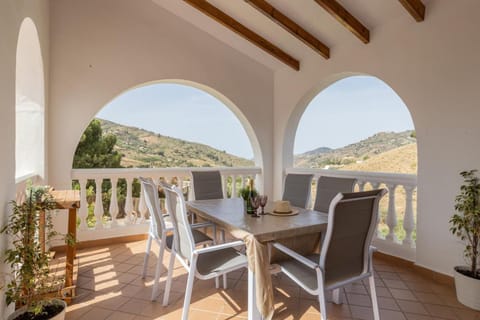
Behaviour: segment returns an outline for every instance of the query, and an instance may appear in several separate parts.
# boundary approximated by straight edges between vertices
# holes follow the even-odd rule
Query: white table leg
[[[253,272],[249,269],[248,270],[248,320],[261,320],[262,318],[256,304],[255,280],[255,276]]]

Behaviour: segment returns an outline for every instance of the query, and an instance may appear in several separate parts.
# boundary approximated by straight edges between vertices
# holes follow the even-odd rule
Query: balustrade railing
[[[81,199],[81,204],[78,214],[78,237],[80,241],[92,240],[146,233],[148,229],[149,217],[141,187],[136,178],[141,177],[150,177],[156,181],[163,180],[175,184],[183,189],[188,199],[193,199],[193,193],[190,182],[191,176],[191,171],[198,171],[219,170],[221,174],[224,197],[237,197],[238,188],[246,186],[248,177],[260,182],[261,168],[251,168],[174,168],[90,169],[72,169],[72,175],[73,185],[80,189]]]
[[[378,224],[377,232],[374,244],[380,251],[412,261],[415,260],[416,215],[416,198],[417,176],[409,174],[402,174],[370,172],[348,171],[317,169],[297,168],[288,168],[285,173],[310,174],[314,174],[311,200],[314,201],[316,187],[315,189],[316,182],[320,176],[355,178],[357,181],[356,191],[360,191],[382,187],[387,189],[388,193],[380,204],[380,218]]]
[[[144,234],[148,231],[149,216],[137,178],[141,176],[150,177],[157,181],[162,179],[182,187],[188,199],[192,199],[193,195],[191,188],[191,171],[211,170],[215,169],[221,172],[223,189],[225,197],[237,197],[238,189],[245,186],[248,178],[255,178],[257,187],[262,193],[260,176],[262,172],[260,168],[181,168],[125,169],[72,169],[72,179],[80,190],[81,196],[81,206],[78,213],[78,236],[80,241],[109,238],[139,234]],[[416,175],[331,170],[317,169],[292,168],[286,169],[286,173],[308,173],[314,175],[312,193],[315,191],[315,183],[320,176],[346,177],[357,179],[356,190],[360,191],[381,187],[387,188],[389,192],[381,202],[380,215],[376,237],[374,243],[380,251],[414,261],[415,257],[416,217],[416,193],[417,179]],[[104,191],[91,193],[92,189]],[[315,194],[311,198],[313,202]]]

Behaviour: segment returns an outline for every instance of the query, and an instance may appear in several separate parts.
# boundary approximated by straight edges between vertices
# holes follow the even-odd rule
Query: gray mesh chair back
[[[377,223],[379,201],[387,191],[383,189],[353,193],[338,193],[331,202],[329,208],[327,229],[320,253],[307,256],[303,256],[279,243],[273,243],[274,247],[291,257],[292,259],[279,262],[280,270],[309,293],[318,296],[320,307],[320,320],[327,320],[327,312],[325,294],[325,290],[332,290],[332,300],[336,303],[340,303],[341,297],[339,289],[348,284],[368,278],[374,320],[380,320],[380,316],[376,292],[372,258],[375,248],[371,246],[372,240]]]
[[[163,232],[166,228],[165,222],[160,208],[160,204],[158,194],[158,189],[152,178],[148,178],[140,177],[139,180],[140,180],[145,199],[146,205],[151,216],[151,230],[156,238],[161,238]]]
[[[176,253],[190,262],[192,253],[195,247],[195,243],[191,228],[187,218],[185,201],[181,190],[174,186],[160,181],[160,185],[163,189],[165,193],[167,211],[171,216],[175,231],[174,246]]]
[[[327,213],[329,209],[330,204],[334,197],[339,193],[349,193],[354,191],[354,187],[357,179],[349,178],[345,178],[331,177],[321,176],[317,182],[317,187],[314,208],[314,210]]]
[[[286,179],[285,177],[284,192],[281,200],[288,200],[292,206],[306,208],[310,199],[311,188],[311,184],[313,175],[309,174],[287,174]]]
[[[219,171],[192,171],[193,188],[194,190],[195,200],[200,200],[219,199],[223,198],[222,182],[221,175]]]
[[[371,191],[339,194],[334,198],[330,207],[327,231],[320,255],[320,267],[324,272],[326,288],[333,284],[337,284],[347,279],[358,277],[369,272],[369,250],[377,223],[378,213],[378,202],[386,192],[385,188]]]

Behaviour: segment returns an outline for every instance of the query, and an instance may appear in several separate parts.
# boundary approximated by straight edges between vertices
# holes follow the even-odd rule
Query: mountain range
[[[341,169],[345,166],[357,163],[366,162],[371,158],[398,148],[416,143],[415,132],[411,130],[400,132],[380,132],[358,142],[340,148],[334,149],[322,147],[294,156],[295,167],[314,168],[337,168]],[[416,154],[415,161],[416,163]]]
[[[117,140],[115,149],[123,155],[121,165],[124,167],[141,167],[145,168],[152,167],[212,167],[216,166],[237,167],[244,167],[255,166],[253,161],[229,154],[225,152],[203,144],[183,140],[166,136],[139,128],[119,124],[99,118],[104,134],[112,134],[116,136]]]
[[[217,166],[236,167],[245,167],[254,166],[254,162],[225,152],[203,144],[182,140],[134,127],[119,124],[99,118],[104,134],[112,134],[116,136],[117,142],[115,148],[123,155],[121,165],[125,167],[213,167]],[[307,168],[330,168],[351,170],[412,173],[416,173],[416,140],[414,131],[406,131],[402,132],[381,132],[361,141],[336,149],[321,147],[295,156],[295,166]]]

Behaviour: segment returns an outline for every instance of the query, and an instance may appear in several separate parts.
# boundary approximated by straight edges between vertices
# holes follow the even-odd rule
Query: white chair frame
[[[334,220],[334,211],[337,204],[341,201],[345,202],[352,201],[359,199],[348,199],[342,200],[343,196],[340,192],[332,201],[330,205],[328,221],[329,226],[322,246],[319,263],[314,262],[299,254],[285,246],[279,243],[273,243],[274,247],[316,272],[317,280],[317,290],[312,290],[306,286],[287,270],[281,267],[282,271],[307,292],[313,295],[317,295],[320,304],[321,320],[327,320],[327,315],[325,293],[326,290],[335,290],[341,288],[347,284],[368,278],[373,309],[374,320],[380,320],[378,303],[374,279],[373,262],[373,252],[377,249],[370,245],[374,233],[377,220],[375,217],[371,219],[369,230],[365,244],[364,250],[368,250],[368,254],[364,256],[364,271],[358,276],[349,278],[326,287],[324,286],[325,265],[327,250],[332,237]],[[376,198],[378,199],[375,203],[373,208],[374,212],[378,212],[378,201],[387,191],[383,189],[378,195],[364,197],[360,199]]]

